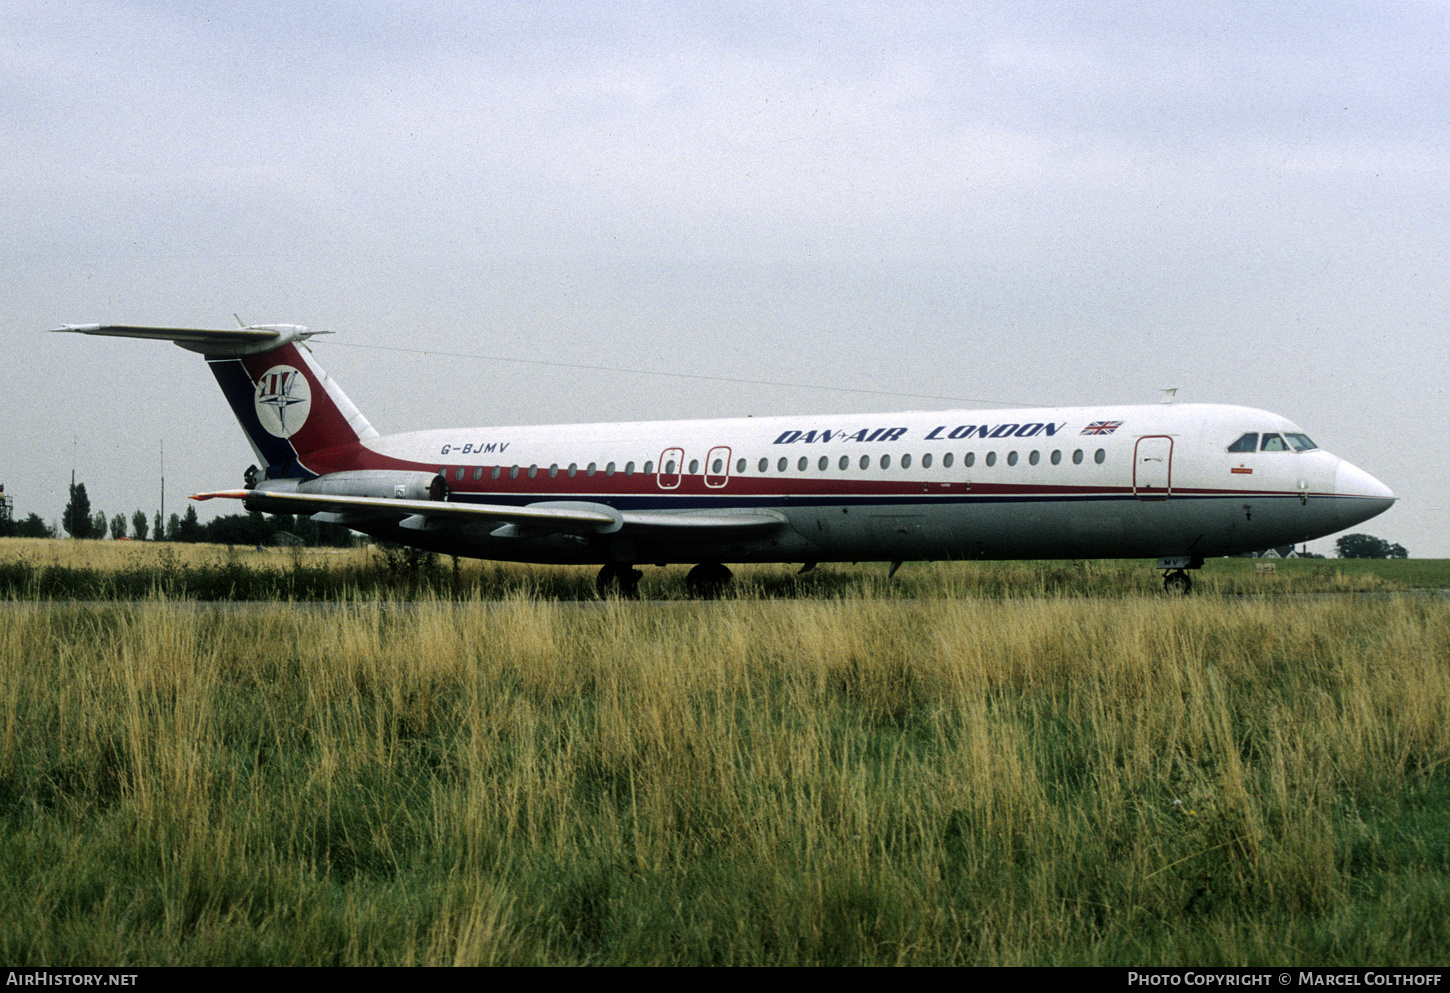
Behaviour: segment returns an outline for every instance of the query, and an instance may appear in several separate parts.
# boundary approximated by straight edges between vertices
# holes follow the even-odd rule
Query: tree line
[[[171,514],[164,525],[159,511],[149,518],[142,509],[135,510],[128,519],[122,512],[109,516],[99,509],[93,512],[83,482],[70,487],[70,498],[62,515],[60,530],[74,538],[103,538],[179,542],[254,545],[294,544],[298,545],[347,547],[353,543],[353,534],[347,528],[292,515],[267,515],[257,512],[222,516],[205,523],[199,521],[194,505],[188,504],[184,514]],[[0,536],[58,538],[58,529],[49,525],[38,513],[32,512],[22,520],[0,520]]]

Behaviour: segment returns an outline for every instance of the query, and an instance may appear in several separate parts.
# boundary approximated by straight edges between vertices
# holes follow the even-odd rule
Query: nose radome
[[[1337,466],[1335,484],[1336,495],[1362,498],[1375,501],[1385,501],[1385,506],[1379,509],[1385,509],[1396,500],[1394,493],[1382,482],[1368,473],[1347,461],[1341,460]]]
[[[1378,479],[1348,462],[1341,460],[1336,470],[1335,482],[1336,504],[1340,528],[1347,528],[1371,518],[1389,509],[1397,499],[1392,491]]]

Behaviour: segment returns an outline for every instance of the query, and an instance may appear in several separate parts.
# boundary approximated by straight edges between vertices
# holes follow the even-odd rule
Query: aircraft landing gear
[[[638,599],[638,584],[643,575],[641,571],[626,563],[608,563],[601,568],[596,579],[596,590],[599,597],[605,600],[612,592],[626,599]]]
[[[1164,578],[1164,588],[1166,593],[1173,596],[1186,596],[1191,592],[1192,586],[1191,578],[1186,571],[1180,569],[1167,572]]]
[[[692,568],[686,576],[687,593],[693,598],[712,599],[721,595],[728,586],[733,576],[731,570],[719,563],[701,563]]]

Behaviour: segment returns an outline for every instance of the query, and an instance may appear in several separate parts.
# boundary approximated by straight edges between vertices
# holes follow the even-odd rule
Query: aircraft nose
[[[1335,491],[1342,518],[1341,527],[1347,527],[1375,516],[1390,508],[1397,499],[1394,493],[1381,481],[1349,462],[1341,460],[1337,467],[1335,477]]]

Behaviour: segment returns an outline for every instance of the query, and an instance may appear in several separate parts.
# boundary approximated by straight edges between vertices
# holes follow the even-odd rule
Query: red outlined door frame
[[[1140,500],[1166,500],[1172,495],[1172,462],[1173,438],[1165,435],[1154,436],[1144,436],[1137,439],[1134,450],[1133,487],[1135,496]]]
[[[657,476],[657,485],[662,489],[675,489],[679,487],[682,478],[684,465],[684,452],[682,448],[674,447],[663,450],[660,456],[659,469]],[[673,466],[673,471],[666,471],[669,466]]]
[[[726,446],[716,446],[710,450],[705,463],[704,482],[707,487],[714,488],[722,488],[728,483],[730,472],[731,449]],[[712,470],[717,458],[722,464],[722,470],[717,473]]]

